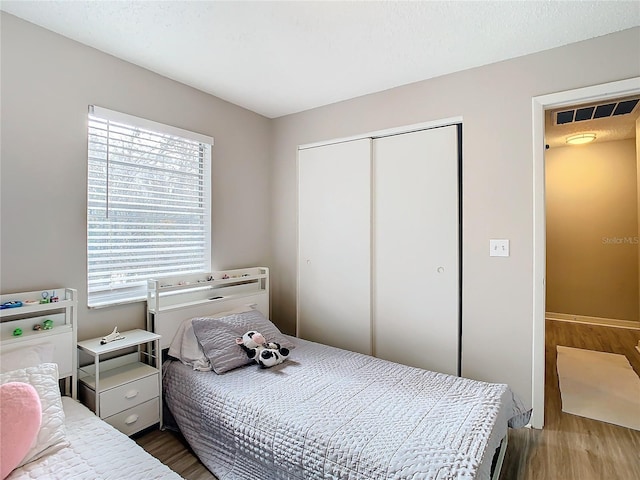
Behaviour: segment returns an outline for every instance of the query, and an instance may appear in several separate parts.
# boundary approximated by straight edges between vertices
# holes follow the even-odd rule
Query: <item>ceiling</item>
[[[23,1],[1,0],[1,9],[28,21],[268,117],[273,118],[410,83],[563,45],[640,25],[640,1],[384,1]]]
[[[636,138],[636,121],[640,116],[640,100],[628,114],[620,115],[613,115],[599,118],[591,112],[593,119],[575,121],[558,125],[557,114],[575,109],[574,118],[578,118],[578,110],[588,111],[592,109],[634,100],[640,99],[640,95],[609,99],[595,102],[552,109],[545,112],[545,142],[550,148],[567,146],[566,139],[570,136],[585,133],[594,133],[596,137],[595,143]]]

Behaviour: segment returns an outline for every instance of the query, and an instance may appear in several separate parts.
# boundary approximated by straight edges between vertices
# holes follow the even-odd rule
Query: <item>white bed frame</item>
[[[499,450],[497,452],[497,459],[494,471],[492,473],[491,480],[499,480],[507,448],[508,442],[508,432],[507,432],[500,444]]]
[[[147,329],[162,335],[161,349],[168,348],[182,322],[190,318],[215,314],[244,305],[252,305],[268,318],[270,313],[269,290],[269,269],[264,267],[254,267],[243,269],[222,271],[176,277],[167,277],[148,281],[147,310]],[[498,451],[496,465],[491,478],[495,480],[499,479],[507,445],[507,435],[503,440]]]
[[[148,280],[147,307],[147,330],[161,335],[160,348],[164,349],[169,347],[181,323],[186,319],[210,315],[245,305],[251,305],[269,319],[270,313],[269,290],[269,269],[265,267],[251,267],[248,268],[160,278]]]
[[[57,302],[45,303],[38,303],[43,297],[43,291],[22,292],[0,295],[0,303],[15,301],[23,301],[23,306],[4,309],[0,310],[0,347],[2,352],[8,352],[32,346],[49,343],[54,345],[54,362],[58,364],[59,378],[65,380],[65,394],[70,395],[73,399],[77,399],[77,356],[76,352],[77,334],[77,289],[60,287],[45,290],[50,297],[54,290],[59,298]],[[42,325],[47,318],[53,321],[53,328],[46,330],[33,330],[34,324]],[[20,328],[23,333],[19,336],[13,336],[15,328]]]
[[[59,298],[57,302],[39,304],[43,291],[25,292],[0,295],[0,303],[12,301],[23,301],[23,306],[4,309],[0,310],[0,347],[2,352],[9,352],[47,343],[54,346],[53,361],[58,364],[59,378],[65,380],[65,395],[73,399],[63,399],[66,417],[67,436],[69,432],[69,411],[73,412],[73,422],[74,428],[70,446],[55,452],[15,470],[8,478],[32,478],[34,472],[38,472],[39,467],[52,474],[52,478],[78,478],[73,470],[75,464],[91,465],[82,471],[82,478],[96,478],[99,472],[110,471],[112,478],[124,478],[131,473],[126,467],[120,475],[121,465],[106,462],[112,461],[114,455],[103,457],[99,454],[86,463],[82,456],[105,449],[113,450],[117,446],[119,460],[128,455],[124,460],[145,471],[151,471],[165,478],[183,478],[163,466],[160,461],[136,446],[135,442],[115,429],[102,427],[98,430],[93,430],[93,424],[81,420],[83,415],[94,417],[93,413],[77,402],[77,290],[70,288],[48,289],[49,295],[54,289]],[[32,330],[35,324],[42,325],[45,319],[53,319],[53,329]],[[13,331],[17,328],[23,329],[22,335],[14,336]],[[107,423],[95,416],[95,422],[107,426]],[[76,453],[76,447],[83,447],[82,454]],[[34,302],[27,304],[27,299]]]

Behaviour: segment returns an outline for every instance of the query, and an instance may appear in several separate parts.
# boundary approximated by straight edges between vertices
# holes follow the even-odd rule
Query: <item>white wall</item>
[[[527,404],[532,404],[533,212],[532,97],[539,95],[622,79],[640,75],[640,27],[524,57],[404,86],[274,120],[272,171],[273,205],[271,217],[273,240],[272,314],[288,332],[295,329],[296,252],[296,149],[298,145],[404,125],[460,116],[463,120],[463,375],[483,380],[509,383]],[[489,238],[510,238],[512,255],[507,258],[488,257]]]
[[[546,238],[546,311],[556,313],[638,321],[639,310],[638,283],[638,231],[636,141],[632,138],[618,141],[596,142],[586,145],[557,147],[546,150],[545,158]]]
[[[2,136],[0,174],[0,290],[4,293],[64,286],[79,289],[79,339],[105,335],[116,325],[122,330],[145,327],[145,302],[91,311],[86,308],[86,215],[87,105],[94,104],[212,136],[216,141],[212,151],[213,221],[212,255],[214,270],[268,264],[270,250],[269,213],[270,177],[269,169],[270,125],[266,118],[48,31],[3,12],[1,18],[1,104]]]

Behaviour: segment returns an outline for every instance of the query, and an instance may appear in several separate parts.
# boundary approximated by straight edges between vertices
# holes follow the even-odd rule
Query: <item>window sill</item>
[[[146,301],[146,295],[133,297],[116,299],[116,298],[109,299],[105,298],[100,300],[95,300],[87,305],[90,310],[99,309],[118,306],[136,303]]]

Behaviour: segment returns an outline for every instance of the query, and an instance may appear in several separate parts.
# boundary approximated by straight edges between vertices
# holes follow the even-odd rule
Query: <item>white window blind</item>
[[[95,106],[90,106],[88,121],[88,224],[87,232],[88,258],[88,305],[94,307],[143,299],[146,295],[146,279],[169,275],[210,271],[210,163],[213,138]]]

